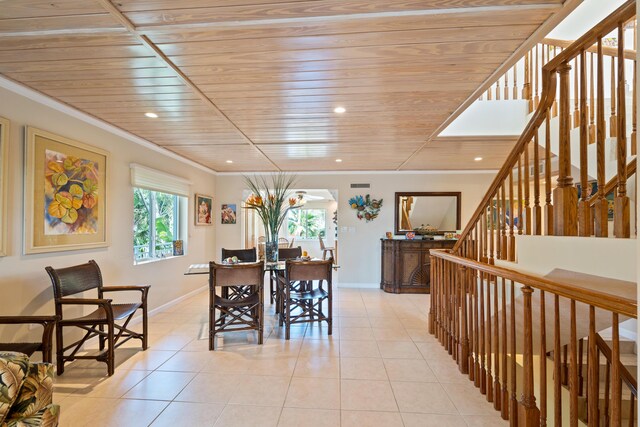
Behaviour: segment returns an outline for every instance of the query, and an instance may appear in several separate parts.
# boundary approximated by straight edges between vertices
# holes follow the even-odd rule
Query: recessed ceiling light
[[[231,160],[226,160],[226,163],[230,164],[234,162]]]
[[[341,114],[346,112],[346,109],[344,107],[340,106],[334,109],[334,112],[338,114]]]
[[[158,115],[155,113],[151,112],[147,112],[146,114],[145,112],[145,116],[149,118],[158,118]]]
[[[480,161],[484,159],[481,157],[476,157],[475,156],[474,161]]]
[[[341,163],[342,161],[343,160],[339,158],[335,160],[337,163]]]

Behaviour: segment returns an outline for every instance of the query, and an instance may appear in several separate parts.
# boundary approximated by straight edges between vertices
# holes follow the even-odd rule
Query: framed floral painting
[[[24,250],[25,254],[95,248],[108,246],[107,222],[106,217],[108,152],[46,131],[27,126],[25,133],[26,138],[25,175],[25,237]]]
[[[213,197],[200,194],[195,194],[195,225],[213,225],[212,214],[212,209]]]
[[[7,119],[0,117],[0,256],[4,256],[7,255],[7,234],[8,212],[8,201],[7,197],[8,185],[8,165],[9,167],[8,157],[9,121]]]

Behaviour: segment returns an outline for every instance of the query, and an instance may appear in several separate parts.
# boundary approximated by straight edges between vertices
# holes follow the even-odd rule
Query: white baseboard
[[[377,283],[355,283],[343,282],[339,282],[337,285],[338,288],[350,288],[371,289],[379,289],[381,284]]]

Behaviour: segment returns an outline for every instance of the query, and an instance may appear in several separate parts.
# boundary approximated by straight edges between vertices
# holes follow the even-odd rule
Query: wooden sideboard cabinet
[[[389,293],[430,293],[430,261],[429,250],[434,249],[451,249],[457,241],[451,240],[413,240],[381,239],[381,279],[380,288]]]

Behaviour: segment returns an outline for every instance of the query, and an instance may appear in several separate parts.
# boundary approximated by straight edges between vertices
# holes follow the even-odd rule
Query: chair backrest
[[[59,299],[65,296],[71,295],[83,292],[91,289],[98,288],[99,292],[103,284],[101,272],[97,264],[94,260],[90,260],[88,263],[59,269],[55,269],[48,265],[46,269],[52,281],[55,299]]]
[[[332,258],[327,260],[317,261],[308,261],[286,260],[286,276],[289,281],[326,280],[331,283],[332,276],[332,266],[333,262]]]
[[[321,236],[318,236],[321,250],[324,250],[325,248],[325,246],[323,240]]]
[[[278,247],[281,248],[288,248],[289,246],[289,240],[283,237],[279,237],[281,238],[278,238]]]
[[[292,259],[298,258],[302,256],[302,250],[300,246],[293,248],[279,248],[278,252],[278,256],[279,260],[283,260]]]
[[[264,280],[264,264],[261,262],[242,264],[219,264],[214,262],[210,262],[210,283],[212,287],[221,286],[241,286],[262,285]]]
[[[222,259],[235,256],[241,261],[246,262],[256,262],[257,260],[256,248],[246,249],[228,249],[222,248]]]

